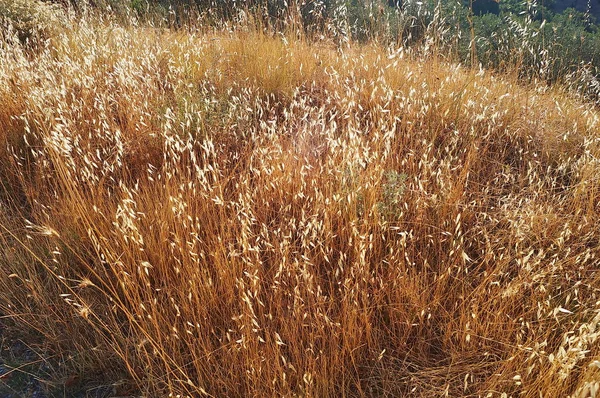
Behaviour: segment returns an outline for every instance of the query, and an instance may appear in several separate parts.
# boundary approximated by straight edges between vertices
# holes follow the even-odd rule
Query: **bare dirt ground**
[[[44,351],[42,342],[32,336],[18,336],[0,320],[0,398],[56,398],[61,397],[84,398],[115,398],[119,396],[112,385],[98,386],[90,386],[80,381],[78,377],[63,377],[60,362],[47,357]],[[38,344],[29,343],[38,340]]]

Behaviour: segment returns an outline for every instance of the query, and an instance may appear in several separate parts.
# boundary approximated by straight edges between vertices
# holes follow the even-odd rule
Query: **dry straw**
[[[594,396],[598,388],[598,286],[599,114],[594,107],[570,98],[558,88],[540,90],[518,84],[516,80],[372,45],[340,47],[326,40],[316,43],[252,31],[188,33],[83,21],[34,55],[15,42],[0,44],[0,139],[4,142],[0,164],[0,309],[17,327],[38,330],[48,350],[67,364],[63,375],[101,373],[105,379],[128,379],[147,396]]]

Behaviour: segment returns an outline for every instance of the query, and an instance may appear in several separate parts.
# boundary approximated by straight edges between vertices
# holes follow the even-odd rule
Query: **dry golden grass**
[[[0,0],[0,19],[1,35],[5,37],[7,32],[13,32],[23,42],[35,43],[41,41],[43,41],[56,34],[66,27],[67,19],[62,11],[58,6],[38,0]]]
[[[342,51],[325,42],[313,43],[248,31],[193,34],[83,22],[33,55],[17,43],[0,43],[0,175],[0,311],[22,328],[37,330],[57,356],[77,355],[73,367],[83,374],[100,371],[106,379],[127,377],[147,396],[528,396],[595,397],[600,380],[598,269],[600,176],[600,114],[591,106],[573,100],[556,88],[523,87],[510,79],[378,47],[353,45]]]

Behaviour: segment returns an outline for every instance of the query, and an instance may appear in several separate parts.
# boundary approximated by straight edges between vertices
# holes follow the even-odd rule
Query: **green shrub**
[[[405,192],[408,178],[407,174],[398,172],[394,170],[389,170],[384,173],[385,180],[382,187],[382,201],[378,203],[379,210],[383,217],[391,221],[393,221],[397,219],[401,213],[401,206],[403,202],[403,196]]]

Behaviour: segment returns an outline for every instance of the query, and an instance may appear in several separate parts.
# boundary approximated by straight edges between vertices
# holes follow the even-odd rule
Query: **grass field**
[[[499,397],[595,397],[600,387],[600,309],[598,259],[600,252],[600,112],[557,87],[519,83],[514,76],[461,67],[436,56],[371,44],[338,45],[332,40],[309,41],[290,34],[272,34],[250,28],[188,32],[82,19],[69,22],[71,28],[53,33],[48,42],[30,48],[5,34],[0,44],[0,318],[12,332],[30,336],[45,359],[62,365],[54,383],[66,383],[74,377],[118,384],[133,395],[243,397],[297,396],[316,397],[444,396]]]

